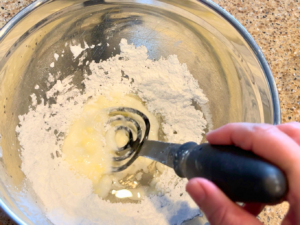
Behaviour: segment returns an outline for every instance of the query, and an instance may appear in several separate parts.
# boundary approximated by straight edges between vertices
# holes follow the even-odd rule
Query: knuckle
[[[233,131],[239,126],[241,125],[238,123],[229,123],[223,126],[229,130]]]
[[[290,125],[298,127],[300,127],[300,123],[299,122],[291,121],[293,122],[289,122],[281,125]]]
[[[274,133],[279,131],[279,130],[276,126],[268,124],[256,124],[253,126],[253,130],[254,132],[259,134],[260,133]]]
[[[300,123],[296,122],[288,122],[290,123],[287,123],[283,124],[277,126],[279,127],[284,127],[285,128],[299,130],[300,132]]]

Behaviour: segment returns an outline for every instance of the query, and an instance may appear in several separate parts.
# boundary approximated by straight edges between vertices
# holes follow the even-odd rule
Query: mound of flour
[[[166,59],[162,58],[156,62],[148,59],[147,50],[145,46],[136,47],[127,43],[123,38],[120,44],[121,54],[99,63],[90,62],[91,75],[86,74],[83,82],[85,87],[83,93],[73,85],[73,75],[55,82],[51,79],[53,86],[46,94],[46,99],[32,94],[32,103],[27,114],[19,116],[20,122],[16,129],[21,147],[22,169],[43,205],[47,217],[55,224],[130,224],[178,224],[197,215],[201,214],[198,208],[185,191],[186,180],[178,178],[171,169],[165,170],[156,185],[157,190],[163,190],[161,195],[155,195],[144,198],[139,204],[123,203],[113,203],[103,200],[93,193],[92,182],[87,178],[82,176],[71,170],[61,151],[64,136],[75,119],[81,114],[84,104],[90,99],[97,99],[97,96],[103,95],[109,97],[110,90],[117,90],[125,94],[130,93],[135,93],[145,102],[149,111],[155,114],[160,114],[163,118],[162,128],[169,142],[182,143],[190,141],[200,142],[203,134],[208,125],[201,111],[195,109],[192,103],[195,102],[202,107],[206,107],[207,99],[199,87],[197,82],[190,73],[185,64],[181,64],[176,55],[171,55]]]

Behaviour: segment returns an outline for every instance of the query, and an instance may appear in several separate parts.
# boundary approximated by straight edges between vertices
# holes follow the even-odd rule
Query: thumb
[[[186,187],[187,192],[189,193],[192,198],[201,209],[204,213],[208,219],[211,225],[241,225],[239,224],[248,225],[262,225],[254,216],[244,210],[239,206],[233,202],[215,185],[211,182],[205,179],[201,178],[194,178],[189,181]]]

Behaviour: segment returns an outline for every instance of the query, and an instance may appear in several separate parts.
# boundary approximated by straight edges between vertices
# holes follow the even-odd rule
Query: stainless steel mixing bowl
[[[67,42],[95,45],[102,42],[102,45],[87,51],[88,58],[97,61],[106,59],[118,53],[120,39],[124,38],[138,46],[143,45],[149,49],[149,58],[156,59],[173,54],[177,54],[180,62],[185,63],[198,82],[209,100],[213,129],[229,122],[244,121],[251,122],[280,123],[279,103],[276,88],[271,72],[261,51],[248,33],[232,16],[215,4],[209,1],[177,0],[72,0],[67,1],[59,0],[37,0],[14,17],[0,32],[0,126],[2,155],[1,162],[0,205],[18,224],[50,224],[39,209],[35,198],[23,194],[22,190],[30,189],[30,185],[25,187],[24,175],[20,169],[21,160],[15,130],[18,123],[18,115],[26,113],[30,104],[30,94],[35,93],[43,95],[48,88],[46,84],[49,72],[54,73],[61,70],[60,79],[74,73],[79,85],[82,78],[82,72],[87,66],[78,66],[78,60],[72,60],[70,49],[63,45]],[[64,49],[66,57],[59,59],[55,68],[49,68],[54,52]],[[39,90],[34,89],[36,83],[40,86]]]

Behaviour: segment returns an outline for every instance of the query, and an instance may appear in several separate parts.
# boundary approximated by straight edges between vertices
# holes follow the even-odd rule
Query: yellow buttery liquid
[[[127,137],[123,132],[118,132],[113,136],[108,133],[107,123],[110,117],[107,109],[113,107],[130,107],[138,110],[145,114],[150,121],[151,127],[149,135],[149,140],[158,140],[158,135],[159,123],[154,115],[150,113],[138,97],[131,95],[126,95],[116,92],[110,94],[109,98],[102,96],[95,100],[92,100],[86,103],[80,116],[71,126],[62,146],[62,150],[65,156],[66,161],[70,164],[71,169],[88,178],[93,182],[94,192],[103,198],[112,195],[118,198],[128,198],[133,200],[137,200],[143,197],[144,191],[140,184],[142,173],[148,173],[149,166],[153,161],[140,156],[126,171],[111,174],[110,172],[112,165],[112,153],[115,147],[124,145],[127,141]]]

